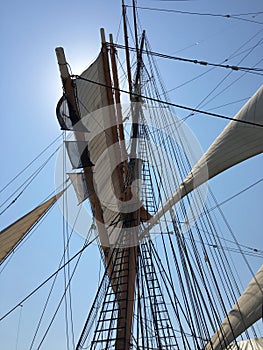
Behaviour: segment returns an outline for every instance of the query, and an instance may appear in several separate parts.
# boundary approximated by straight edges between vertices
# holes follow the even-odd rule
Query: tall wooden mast
[[[135,291],[135,285],[137,270],[137,265],[139,249],[139,241],[135,238],[139,236],[138,232],[140,221],[140,208],[134,212],[129,213],[125,215],[123,223],[123,228],[124,242],[127,229],[127,235],[129,235],[130,230],[133,230],[134,242],[130,242],[129,236],[127,240],[129,247],[123,249],[123,253],[124,259],[123,259],[121,283],[122,287],[122,291],[120,295],[120,299],[117,329],[117,338],[115,348],[117,350],[130,350],[132,329],[133,315]],[[133,102],[132,91],[133,93],[132,83],[128,39],[126,17],[126,8],[125,8],[124,0],[122,1],[123,15],[123,23],[126,58],[128,83],[130,95],[130,101]],[[132,196],[131,190],[131,184],[136,176],[135,172],[139,170],[134,166],[129,166],[128,183],[127,182],[128,188],[126,192],[126,200],[130,200]],[[132,136],[133,140],[132,144],[136,143],[136,137],[134,133],[134,128],[139,129],[135,127],[134,123],[138,124],[138,117],[133,114],[138,112],[137,108],[134,109],[131,103],[131,109],[133,122],[133,134]],[[135,32],[137,50],[138,48],[138,44],[137,29]],[[129,165],[134,162],[134,159],[130,159]],[[132,153],[137,150],[132,150],[131,157],[136,155]],[[134,15],[134,22],[136,26],[136,20]]]
[[[130,350],[132,329],[135,292],[136,271],[139,251],[138,231],[142,213],[144,208],[139,208],[133,212],[125,213],[120,213],[122,222],[122,226],[119,239],[121,246],[112,246],[109,239],[109,232],[105,225],[104,218],[104,210],[94,188],[93,168],[84,167],[84,171],[86,184],[93,213],[98,224],[99,234],[108,274],[118,307],[115,350]],[[124,133],[121,112],[117,70],[115,56],[115,50],[112,37],[110,38],[111,72],[108,54],[108,44],[106,43],[104,31],[102,28],[101,31],[103,70],[107,99],[108,116],[111,127],[105,131],[106,142],[108,147],[116,144],[113,154],[109,155],[115,159],[121,159],[121,163],[115,169],[111,169],[112,173],[112,184],[116,197],[121,200],[128,201],[132,199],[131,185],[135,178],[138,170],[133,163],[134,159],[130,159],[129,166],[126,160],[127,156],[124,140]],[[64,90],[67,100],[79,120],[81,117],[78,107],[74,89],[74,82],[71,78],[68,70],[65,56],[62,48],[57,48],[56,52]],[[123,17],[127,67],[128,82],[130,94],[130,101],[133,102],[132,94],[133,90],[132,83],[126,19],[126,9],[123,0]],[[138,131],[138,120],[140,111],[131,105],[133,124],[132,144],[135,145]],[[136,35],[138,61],[135,82],[135,88],[137,93],[139,91],[141,62],[140,55],[144,40],[144,34],[142,41],[140,50],[138,46],[137,30]],[[77,142],[85,141],[85,136],[80,132],[76,131],[73,126],[74,132]],[[113,94],[111,77],[113,77],[113,84],[115,91],[114,96]],[[136,27],[136,19],[134,16],[134,23]],[[132,149],[136,154],[136,147]],[[78,346],[82,343],[80,339]]]

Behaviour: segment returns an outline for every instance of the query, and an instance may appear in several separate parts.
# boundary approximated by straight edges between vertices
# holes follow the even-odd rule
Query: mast
[[[128,84],[130,95],[130,100],[132,103],[132,85],[131,68],[130,61],[129,48],[127,28],[126,15],[126,9],[125,5],[124,0],[122,0],[122,8],[123,22],[124,38],[125,46],[126,60],[127,72]]]
[[[137,26],[136,11],[136,7],[135,0],[133,0],[133,15],[134,29],[134,33],[136,49],[137,57],[137,61],[139,61],[139,50],[138,35]]]
[[[116,253],[122,256],[120,265],[118,266],[119,272],[120,291],[116,296],[119,302],[119,307],[117,325],[117,329],[115,349],[118,350],[128,350],[130,347],[132,329],[132,325],[134,302],[137,258],[137,241],[134,246],[126,248],[118,248]],[[136,228],[139,223],[139,212],[138,210],[134,213],[125,215],[123,226],[120,234],[122,235],[121,239],[124,243],[127,240],[126,236],[125,229],[134,225],[134,216],[136,220]],[[119,92],[116,90],[115,94],[117,114],[120,136],[120,141],[124,142],[124,134],[120,106],[120,97]],[[112,68],[114,83],[114,87],[118,88],[118,78],[115,57],[115,53],[113,50],[113,42],[112,35],[110,39],[111,43],[111,56]],[[130,92],[132,92],[132,86],[129,55],[128,49],[126,53],[128,76],[128,81]],[[124,12],[124,27],[126,44],[128,45],[128,41],[126,20],[126,16]],[[128,198],[126,192],[125,199],[129,200],[131,197],[130,191],[128,191]],[[125,177],[125,166],[123,174]],[[128,243],[130,239],[128,236],[127,245]],[[123,3],[123,12],[124,10],[124,1]],[[126,150],[121,153],[126,153]],[[124,186],[122,188],[124,191]]]
[[[121,277],[122,292],[120,296],[121,301],[119,307],[117,330],[116,350],[130,350],[132,327],[135,291],[135,284],[137,272],[137,266],[139,250],[139,240],[132,242],[132,247],[123,249],[123,254],[124,258],[122,268],[122,279]],[[134,107],[131,103],[132,123],[132,133],[131,137],[132,141],[130,159],[128,170],[128,187],[126,193],[126,200],[130,200],[132,197],[131,187],[132,183],[138,174],[138,165],[136,159],[136,148],[138,132],[139,109],[138,104]],[[130,94],[130,101],[133,102],[132,91],[131,69],[130,64],[129,49],[127,29],[125,4],[124,6],[124,0],[122,1],[123,13],[123,18],[124,34],[128,82]],[[140,208],[134,212],[126,214],[123,223],[123,234],[126,235],[125,231],[131,229],[135,231],[133,237],[138,237],[140,232],[138,232],[140,221]],[[137,71],[135,83],[136,92],[139,84],[141,64],[141,60],[138,60],[137,65]],[[138,43],[137,28],[135,32],[136,42],[136,46],[138,49]],[[142,48],[144,41],[144,34],[141,45]],[[134,16],[134,24],[136,27],[136,19]],[[138,59],[140,54],[137,51],[137,57]]]
[[[116,119],[114,101],[112,88],[108,88],[112,86],[110,71],[109,59],[108,54],[108,50],[105,38],[105,33],[103,28],[100,29],[101,34],[102,48],[103,58],[103,62],[105,82],[107,87],[108,107],[108,111],[111,125],[112,125],[110,129],[111,133],[111,137],[108,137],[108,133],[105,133],[107,141],[108,147],[114,144],[119,146],[114,148],[115,151],[113,156],[120,161],[121,159],[121,149],[119,143],[119,138],[117,126],[119,123]],[[118,199],[120,198],[124,188],[124,180],[122,172],[121,163],[120,165],[118,161],[118,165],[116,169],[112,169],[113,173],[112,174],[113,179],[112,181],[115,193]],[[111,152],[109,156],[112,156]]]
[[[112,70],[113,78],[114,90],[114,94],[116,106],[117,119],[120,142],[120,145],[122,156],[121,160],[124,161],[127,157],[125,145],[124,131],[122,119],[121,103],[120,98],[119,83],[117,70],[116,57],[116,50],[114,46],[112,33],[109,35],[110,43],[110,53]],[[127,173],[127,168],[126,171]]]
[[[132,138],[131,153],[131,157],[137,158],[136,157],[136,150],[139,127],[139,118],[141,111],[140,98],[136,96],[135,102],[136,100],[135,108],[131,109],[133,110],[132,114],[133,118],[132,129]],[[139,52],[137,57],[138,57],[136,74],[134,87],[135,91],[136,94],[140,95],[141,91],[140,81],[142,64],[142,52],[144,44],[145,35],[145,31],[143,31],[141,43]]]

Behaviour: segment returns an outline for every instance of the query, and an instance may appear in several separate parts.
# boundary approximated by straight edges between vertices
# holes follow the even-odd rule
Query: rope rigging
[[[62,138],[63,133],[62,133],[57,137],[47,146],[31,161],[14,177],[0,190],[0,194],[2,192],[13,182],[23,173],[37,160],[54,144],[61,138]]]
[[[185,11],[183,11],[171,9],[158,8],[146,7],[136,6],[136,10],[137,9],[162,12],[172,13],[190,15],[204,16],[213,17],[219,17],[244,21],[253,23],[258,24],[263,24],[263,22],[261,22],[249,19],[243,18],[240,16],[247,16],[254,15],[251,17],[255,17],[257,15],[261,15],[263,12],[261,11],[243,14],[231,14],[233,15],[228,14],[224,14],[204,13]],[[127,5],[125,6],[129,8],[133,6]]]
[[[88,247],[94,242],[96,241],[97,237],[96,235],[90,242],[85,242],[84,246],[68,260],[53,273],[41,283],[32,291],[18,303],[12,308],[2,316],[0,317],[0,321],[4,320],[5,318],[15,310],[22,304],[23,304],[49,281],[54,277],[58,274],[57,273],[64,269],[64,268],[83,253],[86,249]]]
[[[156,225],[156,229],[140,238],[138,246],[121,249],[110,247],[106,256],[104,247],[99,246],[105,269],[79,339],[75,343],[75,330],[73,326],[73,302],[71,294],[71,283],[83,252],[93,242],[100,242],[99,235],[92,239],[89,235],[83,246],[77,253],[70,257],[70,242],[78,216],[70,232],[68,225],[68,202],[67,194],[63,196],[63,254],[56,271],[40,284],[18,304],[1,317],[0,322],[23,304],[49,281],[53,279],[31,342],[30,349],[34,348],[38,339],[37,350],[42,347],[64,302],[65,340],[66,349],[115,349],[116,340],[121,338],[124,332],[122,328],[124,310],[132,298],[125,289],[129,290],[129,271],[131,267],[131,251],[136,257],[136,273],[133,299],[132,327],[129,348],[144,349],[193,349],[203,350],[227,314],[242,292],[238,277],[233,268],[231,253],[240,253],[249,268],[247,256],[262,257],[262,250],[243,245],[238,242],[230,225],[223,215],[224,228],[218,229],[219,224],[214,217],[214,210],[218,209],[221,215],[221,206],[261,182],[261,179],[218,204],[213,193],[210,204],[204,204],[204,210],[195,221],[193,202],[198,211],[202,205],[199,200],[202,196],[202,191],[198,189],[196,197],[191,194],[180,201],[177,206],[170,209]],[[141,123],[138,128],[138,137],[137,152],[141,160],[140,167],[142,184],[138,186],[139,197],[146,211],[154,216],[158,209],[162,208],[173,192],[193,167],[186,151],[192,147],[190,142],[183,143],[185,135],[182,131],[175,136],[182,142],[183,147],[169,135],[174,124],[169,122],[170,107],[178,107],[192,112],[244,123],[253,126],[262,127],[262,124],[236,120],[226,116],[201,110],[175,104],[167,101],[167,91],[161,81],[154,58],[179,59],[175,57],[152,52],[146,39],[146,49],[142,51],[149,62],[143,62],[139,80],[140,88],[134,84],[132,93],[124,88],[119,89],[76,75],[70,75],[74,78],[132,95],[137,100],[150,100],[154,107],[149,109],[149,117],[155,127],[147,125],[143,109],[139,111]],[[47,315],[46,311],[58,276],[63,269],[63,290],[52,315]],[[260,74],[263,69],[224,65],[180,58],[179,60],[207,66],[226,68],[233,71],[240,70],[246,73]],[[66,170],[66,160],[63,156],[63,188],[67,189]],[[111,223],[112,229],[125,220],[117,215]],[[135,48],[131,48],[134,53],[130,69],[136,70],[135,52],[138,48],[138,42]],[[139,228],[143,233],[147,226],[147,222],[140,222]],[[200,103],[200,105],[220,86],[221,82]],[[247,332],[246,336],[257,335],[252,327],[252,333]],[[131,113],[127,115],[123,113],[124,120],[131,118]],[[80,106],[85,107],[81,97],[78,102]],[[131,128],[126,127],[125,131],[129,136]],[[73,268],[69,265],[75,259],[77,260]],[[127,150],[130,151],[131,145],[126,141]],[[96,226],[94,220],[89,232]],[[40,336],[40,327],[46,328]],[[104,135],[110,137],[109,129]],[[48,320],[47,324],[43,322],[45,316]],[[163,108],[157,112],[160,103]],[[227,341],[223,335],[222,343]],[[165,129],[160,126],[165,125]]]
[[[166,59],[179,61],[197,64],[204,66],[208,66],[224,68],[233,70],[234,71],[244,71],[248,73],[256,73],[263,72],[263,68],[255,67],[246,67],[230,65],[215,63],[208,62],[195,59],[191,59],[179,57],[174,56],[146,50],[142,50],[142,53],[153,56]],[[124,45],[117,44],[115,43],[114,45],[116,48],[125,49]],[[136,48],[132,47],[128,47],[130,51],[135,52]],[[258,74],[261,75],[263,74]]]
[[[162,283],[162,293],[165,297],[166,305],[170,302],[171,306],[167,306],[167,313],[176,317],[176,322],[181,332],[181,340],[185,348],[190,348],[193,343],[196,349],[202,349],[210,338],[211,328],[215,331],[220,325],[222,319],[227,313],[227,308],[232,306],[240,292],[235,276],[231,271],[231,266],[228,256],[229,252],[216,234],[216,226],[207,213],[199,225],[195,224],[193,228],[189,227],[188,238],[181,233],[178,227],[178,223],[189,219],[187,211],[188,198],[185,202],[181,201],[175,214],[164,215],[162,227],[166,225],[167,231],[173,230],[175,235],[166,235],[161,233],[162,244],[158,244],[158,253],[154,254],[154,245],[152,240],[140,243],[140,249],[149,249],[151,255],[155,260],[154,267],[155,271],[151,271],[151,280]],[[169,193],[180,180],[175,175],[162,177],[156,169],[161,156],[153,145],[162,145],[166,153],[171,154],[172,161],[169,160],[162,170],[164,175],[173,162],[180,165],[180,179],[189,171],[189,163],[171,140],[158,129],[156,131],[146,126],[142,120],[143,127],[139,131],[138,153],[142,159],[147,159],[153,166],[142,165],[142,178],[146,184],[141,190],[142,199],[147,210],[154,213],[157,202],[161,205],[169,197]],[[164,343],[162,329],[158,332],[158,323],[153,305],[157,308],[162,304],[161,299],[153,304],[148,304],[154,296],[151,291],[150,280],[144,266],[150,266],[148,258],[144,256],[138,269],[137,288],[140,298],[136,298],[136,313],[134,313],[134,325],[136,332],[132,339],[137,347],[154,348],[160,348],[161,342],[166,350],[168,343]],[[108,287],[98,320],[97,326],[93,340],[88,340],[90,325],[85,328],[85,337],[80,340],[81,347],[89,346],[93,349],[97,349],[97,343],[110,348],[115,338],[114,332],[116,325],[115,300],[109,299],[113,294],[112,290]],[[149,99],[156,103],[167,104],[159,98],[156,81],[152,78],[146,81],[150,84],[144,84],[145,77],[141,75],[141,84],[147,93],[141,94],[132,94],[136,97]],[[153,108],[150,115],[158,124],[159,120],[166,120],[165,112],[161,111],[157,114]],[[151,63],[147,79],[154,76],[153,71],[155,65]],[[175,292],[176,283],[180,285],[179,297]],[[165,255],[166,266],[160,264],[160,260]],[[102,336],[106,328],[108,333],[108,338]],[[180,282],[175,282],[173,276],[177,276]],[[172,336],[176,345],[178,340],[176,336]],[[169,272],[169,277],[165,278],[165,270]],[[107,309],[109,313],[106,317],[106,304],[110,307]],[[152,193],[147,192],[147,183]],[[205,290],[205,296],[202,295],[201,288]],[[213,234],[204,235],[203,232],[208,232]],[[154,289],[159,292],[159,286]],[[124,89],[119,90],[128,94]],[[88,82],[97,83],[87,79]],[[237,249],[242,254],[246,253]],[[188,341],[191,334],[192,340]],[[207,298],[210,306],[207,306]],[[166,326],[167,330],[172,328]],[[151,146],[148,141],[152,141]],[[187,310],[186,315],[183,310]]]
[[[25,191],[31,184],[35,179],[41,172],[45,167],[58,151],[60,149],[60,145],[35,171],[12,193],[0,206],[0,208],[5,204],[20,190],[21,190],[15,198],[0,212],[0,216],[1,215],[15,203],[18,199]]]
[[[169,102],[155,98],[139,94],[133,92],[132,95],[135,97],[140,98],[154,102],[156,102],[173,107],[175,107],[186,110],[210,116],[228,120],[245,124],[259,127],[263,127],[263,125],[261,124],[251,122],[243,120],[239,120],[222,115],[214,113],[208,112],[193,108]],[[72,75],[72,77],[78,79],[91,83],[113,89],[113,90],[117,90],[121,92],[126,94],[130,94],[130,92],[126,90],[120,89],[115,88],[111,86],[106,86],[108,85],[93,80],[82,77],[78,75]]]

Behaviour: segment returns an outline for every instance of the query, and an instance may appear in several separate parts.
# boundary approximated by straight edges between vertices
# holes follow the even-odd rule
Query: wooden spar
[[[138,52],[137,61],[137,67],[135,81],[135,89],[139,90],[135,93],[139,94],[141,93],[140,82],[140,75],[142,64],[142,51],[144,46],[145,36],[145,30],[143,30],[142,35],[141,41],[140,48]]]
[[[130,101],[132,102],[133,99],[132,94],[132,84],[131,69],[129,51],[128,46],[129,48],[128,37],[127,29],[126,16],[126,10],[124,2],[124,0],[122,0],[122,7],[123,25],[124,35],[125,47],[126,59],[127,71],[128,83],[130,95]]]
[[[115,346],[115,350],[128,350],[130,349],[132,329],[133,314],[134,304],[135,284],[136,276],[136,270],[138,255],[138,245],[131,247],[123,249],[123,260],[120,279],[121,287],[121,291],[118,296],[119,296],[119,305],[117,325],[117,333]]]
[[[101,205],[94,188],[93,181],[93,177],[92,168],[84,167],[85,180],[86,182],[89,198],[94,216],[97,223],[101,245],[105,255],[109,255],[109,242],[106,230],[105,230],[103,214]],[[80,116],[77,106],[76,101],[74,90],[73,82],[69,73],[65,56],[63,48],[59,47],[55,49],[61,76],[63,87],[68,101],[71,105],[78,117]],[[75,136],[77,141],[85,141],[85,135],[82,133],[74,131]]]
[[[68,66],[63,48],[58,46],[55,50],[59,67],[62,82],[64,90],[65,93],[69,102],[77,115],[79,115],[78,109],[76,103],[73,85],[68,69]]]
[[[115,108],[114,103],[113,92],[111,88],[107,88],[108,110],[109,115],[111,124],[110,133],[106,132],[105,133],[107,145],[109,147],[115,144],[114,150],[114,154],[111,152],[109,152],[109,157],[114,156],[118,161],[118,165],[116,169],[112,169],[112,183],[114,188],[115,194],[119,200],[124,189],[124,181],[121,163],[121,152],[118,133],[116,116],[115,113]],[[101,35],[103,59],[104,74],[106,86],[112,86],[110,71],[109,61],[107,47],[104,30],[103,28],[100,29]]]
[[[136,103],[134,108],[132,118],[133,116],[132,125],[132,139],[131,150],[131,154],[133,158],[136,158],[136,150],[138,134],[138,130],[139,116],[141,111],[141,107],[139,103]],[[141,91],[140,84],[140,73],[142,65],[142,52],[144,44],[145,35],[145,31],[143,31],[141,43],[140,48],[140,50],[138,54],[138,58],[136,74],[135,81],[135,92],[140,95]],[[132,178],[135,178],[135,174],[134,174]],[[135,102],[139,102],[139,97],[138,99],[137,97],[138,101]]]
[[[117,71],[116,58],[115,60],[116,50],[114,46],[112,34],[109,34],[110,44],[110,53],[112,69],[113,77],[114,89],[114,93],[116,105],[117,116],[118,124],[120,128],[120,140],[124,142],[124,133],[122,121],[122,115],[120,107],[120,98],[119,83]]]
[[[137,57],[137,63],[139,59],[139,51],[138,34],[137,28],[136,11],[136,7],[135,0],[133,0],[133,12],[134,28],[134,33],[136,49]]]
[[[127,152],[125,145],[125,140],[122,114],[120,97],[119,84],[118,74],[116,60],[116,50],[114,46],[112,33],[109,35],[110,45],[110,52],[112,72],[113,78],[114,90],[115,104],[117,117],[117,121],[118,125],[117,124],[119,134],[120,144],[121,157],[122,165],[123,172],[124,184],[126,184],[128,179],[128,168],[127,161],[128,157]],[[121,200],[122,200],[126,198],[122,197]]]

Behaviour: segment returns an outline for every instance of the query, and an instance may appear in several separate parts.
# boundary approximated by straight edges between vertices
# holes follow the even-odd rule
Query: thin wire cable
[[[162,104],[183,109],[194,112],[196,112],[213,117],[229,120],[234,122],[261,127],[263,127],[263,124],[256,123],[232,118],[222,115],[205,111],[200,110],[193,108],[177,104],[154,98],[140,94],[134,93],[136,92],[130,93],[129,91],[121,89],[118,89],[111,86],[108,86],[105,84],[89,79],[77,75],[73,75],[72,77],[98,85],[120,91],[121,92],[127,94],[131,94],[135,97],[144,99],[155,102],[162,103]]]
[[[50,298],[56,282],[58,275],[58,273],[57,273],[53,281],[47,298],[45,302],[44,307],[37,325],[29,350],[32,350],[36,337],[40,328],[41,323],[48,305]],[[65,255],[68,250],[69,241],[70,241],[72,234],[73,236],[75,226],[79,216],[81,209],[81,207],[80,207],[76,216],[76,218],[73,224],[72,228],[71,233],[68,240],[67,245],[60,260],[58,267],[60,268],[63,262],[63,260],[65,264],[65,258],[64,260]]]
[[[223,201],[219,203],[215,206],[207,210],[209,211],[209,212],[214,210],[228,202],[233,199],[247,191],[256,185],[263,181],[263,178],[260,179],[252,184],[248,186],[242,190],[229,197]]]
[[[63,214],[62,219],[62,226],[63,246],[65,254],[63,254],[64,258],[63,261],[65,265],[66,259],[66,251],[68,254],[69,250],[69,245],[67,245],[67,241],[69,243],[68,231],[67,228],[68,228],[67,224],[68,220],[67,221],[68,216],[67,203],[67,193],[63,196],[62,211]],[[66,342],[67,350],[69,350],[69,330],[68,309],[68,304],[67,293],[65,293],[64,297],[65,309],[64,307],[65,317],[66,338]],[[62,169],[63,175],[63,183],[65,183],[66,171],[66,154],[65,143],[66,137],[66,133],[64,130],[63,137],[63,156],[62,165],[63,171]],[[66,266],[63,271],[64,283],[64,290],[66,291],[68,290],[67,285],[70,286],[68,277],[70,264],[67,266],[68,270],[67,272],[66,270]],[[69,256],[67,256],[67,261],[69,258]]]
[[[44,153],[47,150],[56,142],[63,136],[63,132],[53,141],[37,156],[23,168],[20,172],[5,185],[0,191],[0,193],[2,192],[14,181],[24,172]]]
[[[261,22],[244,18],[238,17],[242,15],[238,14],[239,15],[234,14],[232,15],[228,14],[225,14],[203,13],[196,12],[184,11],[170,9],[158,8],[146,7],[136,6],[137,9],[162,12],[170,13],[174,13],[188,15],[206,16],[213,17],[219,17],[228,19],[232,19],[244,21],[259,24],[263,24],[263,22]],[[127,5],[125,6],[127,7],[131,7],[133,6]],[[259,12],[256,14],[260,14],[263,12]]]
[[[75,254],[64,264],[53,273],[46,279],[40,284],[31,292],[24,298],[11,309],[0,318],[0,322],[1,321],[7,317],[10,314],[18,307],[22,304],[38,291],[41,288],[51,279],[59,272],[63,269],[72,261],[76,258],[89,246],[98,238],[98,234],[97,236],[93,238],[90,242],[87,243]]]
[[[34,180],[40,173],[44,168],[57,152],[60,148],[60,145],[45,161],[42,165],[37,168],[35,172],[31,174],[29,178],[28,178],[3,202],[0,206],[0,208],[9,200],[13,197],[16,192],[18,192],[22,187],[22,189],[16,197],[0,212],[0,216],[1,215],[16,202],[19,197],[21,196]]]
[[[231,69],[235,71],[245,71],[249,73],[252,72],[263,72],[263,68],[253,67],[246,67],[216,63],[208,62],[195,59],[191,59],[175,56],[165,54],[152,51],[144,50],[142,50],[142,53],[153,56],[166,59],[180,61],[190,63],[198,64],[204,66],[221,67],[219,68]],[[125,46],[123,45],[118,44],[114,44],[115,48],[125,49]],[[132,47],[127,48],[132,52],[136,52],[136,48]],[[263,75],[261,74],[259,73],[259,75]]]
[[[19,311],[18,327],[17,331],[16,342],[16,350],[18,350],[19,335],[20,333],[21,324],[22,312],[23,306],[21,303],[20,307],[21,307]]]

